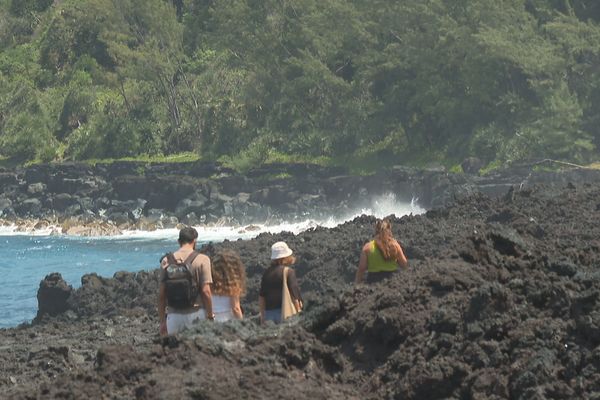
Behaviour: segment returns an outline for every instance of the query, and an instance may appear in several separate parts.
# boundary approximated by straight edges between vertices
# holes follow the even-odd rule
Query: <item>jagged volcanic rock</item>
[[[46,315],[52,316],[56,316],[63,313],[69,309],[67,302],[73,288],[64,281],[60,273],[53,273],[46,276],[40,283],[37,295],[38,303],[38,310],[36,320],[40,319]]]
[[[5,372],[0,384],[2,397],[19,398],[53,397],[58,398],[287,398],[342,399],[350,398],[465,399],[597,398],[600,389],[600,187],[571,184],[560,188],[546,186],[512,191],[501,199],[491,199],[479,194],[459,199],[449,208],[431,210],[424,215],[394,219],[394,230],[409,256],[410,268],[382,284],[356,287],[352,284],[361,245],[371,237],[374,218],[362,217],[333,229],[317,228],[295,236],[289,233],[261,235],[254,240],[228,242],[204,249],[209,253],[231,246],[241,254],[248,272],[248,293],[243,303],[247,317],[244,321],[220,325],[203,323],[176,337],[160,341],[155,310],[157,279],[155,272],[121,273],[110,279],[87,275],[81,288],[71,292],[66,313],[38,324],[0,331],[4,350],[0,355]],[[253,319],[260,275],[268,263],[269,246],[276,240],[286,240],[299,259],[296,266],[307,306],[300,320],[287,326],[258,327]]]

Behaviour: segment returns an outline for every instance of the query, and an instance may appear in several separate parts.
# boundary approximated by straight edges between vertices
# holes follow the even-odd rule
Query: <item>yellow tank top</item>
[[[393,272],[398,269],[398,265],[396,260],[385,260],[381,252],[377,247],[376,243],[373,239],[371,242],[371,250],[367,254],[368,265],[367,270],[369,272]]]

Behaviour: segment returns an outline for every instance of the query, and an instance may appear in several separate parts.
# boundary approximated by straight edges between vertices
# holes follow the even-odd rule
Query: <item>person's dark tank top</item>
[[[281,308],[282,301],[283,279],[283,266],[279,265],[280,266],[271,266],[263,273],[259,295],[265,298],[266,308],[268,310],[278,309]],[[288,287],[292,298],[301,301],[301,295],[294,269],[289,267],[287,278]]]

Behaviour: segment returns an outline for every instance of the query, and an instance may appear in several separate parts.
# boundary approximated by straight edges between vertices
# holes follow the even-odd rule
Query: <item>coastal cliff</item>
[[[372,175],[351,175],[345,168],[331,168],[308,164],[273,164],[240,174],[217,163],[199,162],[172,164],[125,162],[116,162],[111,164],[44,164],[10,170],[0,168],[0,221],[5,225],[16,224],[19,230],[26,231],[55,227],[57,233],[92,236],[117,234],[124,230],[151,230],[176,227],[182,224],[191,225],[208,224],[240,226],[257,223],[273,223],[310,218],[346,217],[360,209],[369,207],[373,198],[392,193],[397,201],[409,203],[414,200],[424,209],[441,207],[472,193],[482,193],[493,196],[503,195],[512,187],[526,188],[537,183],[559,185],[568,182],[600,182],[600,171],[577,169],[559,172],[537,171],[530,165],[517,166],[486,175],[450,173],[440,168],[422,170],[396,165]]]

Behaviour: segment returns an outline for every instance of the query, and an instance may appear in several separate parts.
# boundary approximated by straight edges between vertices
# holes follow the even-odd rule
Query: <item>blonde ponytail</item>
[[[381,220],[377,220],[375,227],[375,242],[377,247],[382,254],[383,258],[387,261],[393,260],[398,261],[401,257],[401,255],[396,240],[394,239],[391,227],[391,223],[386,219]]]

